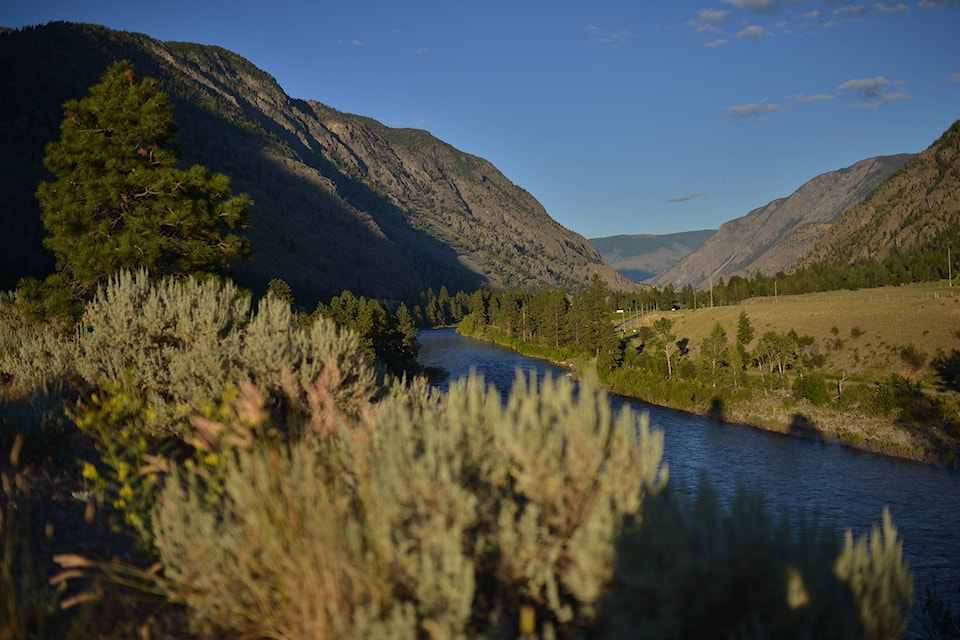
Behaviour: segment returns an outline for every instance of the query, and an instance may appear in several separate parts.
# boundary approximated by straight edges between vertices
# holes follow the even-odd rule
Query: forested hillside
[[[248,193],[256,203],[250,211],[252,258],[235,269],[235,278],[258,291],[272,278],[282,278],[291,285],[298,299],[306,304],[345,290],[382,298],[406,297],[429,288],[471,289],[480,285],[585,287],[594,271],[615,290],[633,286],[607,265],[584,238],[558,225],[531,195],[508,180],[490,162],[457,150],[424,131],[389,128],[369,118],[343,113],[321,103],[290,98],[271,76],[240,56],[217,47],[154,40],[146,35],[114,31],[94,25],[54,23],[39,27],[0,33],[0,180],[4,201],[0,215],[5,231],[0,248],[0,288],[11,289],[23,275],[43,276],[52,269],[52,259],[40,246],[44,234],[34,193],[40,181],[49,178],[42,165],[45,144],[57,138],[64,100],[83,97],[113,60],[132,60],[138,77],[153,76],[170,96],[181,133],[176,141],[186,164],[198,163],[231,177],[234,191]]]

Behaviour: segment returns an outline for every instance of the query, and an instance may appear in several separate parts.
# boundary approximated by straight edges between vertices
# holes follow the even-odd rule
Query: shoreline
[[[897,416],[878,416],[814,406],[806,400],[794,401],[789,408],[784,404],[792,399],[788,395],[776,393],[742,404],[734,404],[722,407],[719,412],[695,406],[683,406],[666,403],[619,391],[607,383],[600,381],[607,393],[657,406],[695,415],[713,418],[725,424],[739,425],[774,433],[843,447],[854,451],[942,467],[953,471],[960,470],[960,440],[933,433],[932,429],[923,430],[916,424],[905,426],[897,425]],[[528,353],[512,344],[497,340],[492,337],[462,334],[456,329],[459,335],[499,345],[527,357],[542,360],[571,371],[574,378],[579,379],[584,373],[576,362],[553,360],[534,353]],[[862,425],[859,429],[852,429],[840,422],[855,422]]]

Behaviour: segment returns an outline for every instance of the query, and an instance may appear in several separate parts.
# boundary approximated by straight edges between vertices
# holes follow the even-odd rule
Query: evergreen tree
[[[89,299],[100,284],[123,268],[146,268],[154,279],[166,275],[209,274],[225,270],[232,260],[249,255],[248,241],[227,231],[248,226],[247,211],[252,203],[247,195],[232,195],[228,176],[210,173],[199,164],[186,169],[176,168],[178,154],[171,145],[177,130],[168,96],[158,89],[156,80],[147,78],[137,83],[130,61],[112,63],[99,84],[92,86],[84,99],[65,102],[60,141],[49,143],[44,163],[57,180],[40,184],[37,193],[44,225],[49,233],[43,244],[55,254],[56,272],[46,284],[74,302]]]

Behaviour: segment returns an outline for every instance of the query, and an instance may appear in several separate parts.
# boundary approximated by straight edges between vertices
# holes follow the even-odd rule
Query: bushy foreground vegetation
[[[97,449],[82,465],[91,505],[124,518],[114,523],[138,544],[124,549],[97,547],[54,556],[62,570],[48,587],[50,560],[17,509],[19,488],[4,474],[3,631],[6,637],[110,635],[119,618],[143,615],[143,608],[120,606],[134,596],[151,600],[150,620],[166,611],[197,637],[327,638],[585,637],[710,637],[900,637],[912,600],[911,578],[890,518],[868,538],[844,544],[803,515],[794,523],[771,511],[759,497],[745,492],[724,508],[706,485],[691,499],[673,493],[662,460],[662,436],[628,411],[615,416],[597,384],[519,378],[506,401],[479,379],[462,380],[442,396],[421,382],[384,377],[365,360],[357,336],[320,316],[305,324],[274,296],[260,300],[256,309],[230,285],[190,279],[150,283],[145,274],[121,273],[101,289],[75,329],[20,325],[11,306],[5,306],[0,364],[9,394],[4,409],[29,390],[64,399],[71,419]],[[75,606],[59,613],[50,607],[55,600]]]

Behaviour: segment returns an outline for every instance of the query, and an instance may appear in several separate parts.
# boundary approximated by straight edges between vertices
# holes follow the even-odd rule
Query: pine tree
[[[151,77],[137,83],[131,62],[123,61],[112,64],[84,99],[65,102],[60,141],[49,143],[44,163],[57,180],[40,184],[37,193],[44,225],[49,233],[43,244],[55,253],[56,271],[46,285],[74,301],[88,300],[103,281],[124,268],[146,268],[154,279],[166,275],[209,274],[221,272],[235,259],[249,255],[248,241],[227,231],[248,226],[247,212],[252,203],[247,194],[232,195],[228,176],[210,173],[200,164],[185,169],[177,168],[178,152],[170,145],[177,131],[170,102]]]

